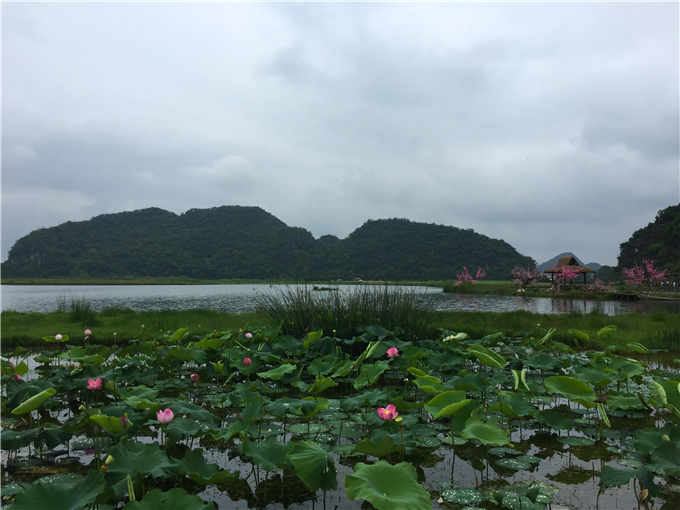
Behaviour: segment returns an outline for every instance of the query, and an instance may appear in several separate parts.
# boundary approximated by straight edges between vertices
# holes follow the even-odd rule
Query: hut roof
[[[595,273],[596,271],[591,268],[579,265],[578,261],[572,256],[565,256],[560,258],[556,265],[551,268],[544,270],[543,273],[552,273],[559,272],[562,268],[567,266],[573,269],[577,269],[581,273]]]

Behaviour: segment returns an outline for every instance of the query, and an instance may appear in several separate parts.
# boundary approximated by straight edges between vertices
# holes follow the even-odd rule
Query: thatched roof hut
[[[558,262],[551,268],[544,270],[543,273],[551,273],[551,283],[554,278],[554,274],[560,272],[563,268],[568,266],[571,269],[576,269],[579,273],[583,274],[584,284],[585,286],[586,282],[586,273],[595,273],[596,271],[591,268],[582,266],[579,264],[575,257],[571,256],[565,256],[560,258]]]

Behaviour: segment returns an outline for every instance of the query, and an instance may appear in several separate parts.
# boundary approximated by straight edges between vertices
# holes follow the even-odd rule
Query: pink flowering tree
[[[464,267],[462,273],[457,276],[457,281],[454,286],[458,286],[465,283],[475,283],[481,278],[485,277],[486,273],[480,268],[478,268],[476,275],[474,278],[470,275],[466,267]]]
[[[667,270],[654,269],[654,260],[643,259],[643,267],[637,265],[637,263],[631,268],[624,268],[622,272],[623,275],[626,280],[626,285],[636,287],[641,287],[646,284],[648,291],[652,283],[663,278],[666,274]]]
[[[514,279],[512,280],[518,288],[518,291],[523,291],[530,285],[537,282],[541,275],[541,273],[538,269],[534,268],[527,268],[516,266],[512,271]]]
[[[556,271],[553,274],[554,279],[553,286],[553,290],[559,292],[567,287],[567,285],[570,285],[573,279],[577,277],[580,273],[578,269],[568,266],[564,266],[558,269],[555,265],[552,270]]]

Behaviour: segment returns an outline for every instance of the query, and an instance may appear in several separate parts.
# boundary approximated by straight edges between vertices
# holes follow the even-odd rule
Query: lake
[[[76,285],[1,285],[1,310],[47,313],[57,310],[60,302],[65,303],[67,308],[72,300],[87,300],[96,311],[115,306],[126,307],[136,311],[175,310],[201,308],[236,314],[254,312],[256,304],[256,296],[284,286],[238,284],[240,285],[94,285],[90,286]],[[521,310],[542,314],[561,314],[573,312],[587,313],[595,311],[609,315],[632,313],[647,313],[664,310],[675,313],[680,313],[680,301],[643,301],[631,302],[609,301],[590,301],[556,298],[541,298],[514,296],[448,294],[437,288],[427,287],[396,287],[409,291],[420,292],[433,298],[437,309],[441,311],[490,311],[499,312]],[[342,286],[343,291],[353,286]]]

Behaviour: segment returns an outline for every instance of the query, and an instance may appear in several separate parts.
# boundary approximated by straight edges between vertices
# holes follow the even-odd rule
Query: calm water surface
[[[45,313],[57,310],[60,302],[65,303],[67,308],[72,300],[86,299],[96,311],[115,306],[126,307],[136,311],[171,310],[202,308],[231,313],[247,313],[255,311],[257,293],[269,293],[286,286],[254,285],[107,285],[77,286],[1,285],[1,311],[10,310]],[[574,312],[588,313],[595,310],[608,315],[630,313],[648,313],[659,310],[680,313],[680,301],[646,301],[630,302],[608,301],[589,301],[553,298],[528,298],[517,296],[471,295],[445,294],[441,289],[424,287],[400,287],[405,290],[420,292],[433,298],[437,309],[443,311],[493,311],[498,312],[520,310],[543,314],[560,314]],[[342,286],[343,292],[352,287]]]

